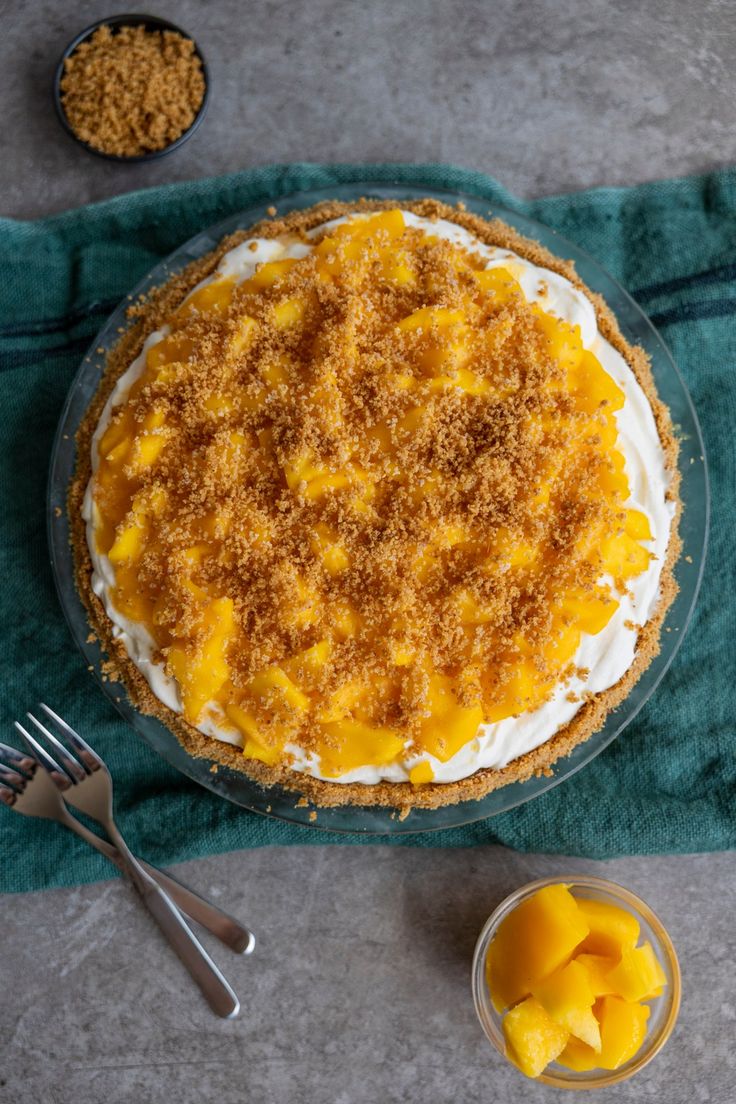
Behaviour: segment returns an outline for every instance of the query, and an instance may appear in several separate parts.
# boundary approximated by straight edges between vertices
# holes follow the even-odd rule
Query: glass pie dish
[[[48,517],[51,558],[60,598],[73,635],[107,695],[138,733],[175,767],[209,789],[246,808],[305,825],[347,832],[396,834],[455,827],[502,812],[541,793],[576,772],[607,745],[630,722],[659,683],[676,652],[693,610],[702,571],[708,519],[708,481],[700,429],[687,390],[662,340],[633,301],[591,258],[553,231],[529,219],[465,194],[365,182],[292,195],[278,200],[280,215],[330,199],[349,201],[365,196],[397,202],[429,196],[453,205],[462,200],[467,209],[484,217],[499,217],[526,237],[537,240],[554,254],[574,261],[581,279],[608,302],[627,341],[642,346],[651,359],[653,376],[661,399],[668,406],[680,444],[679,463],[683,512],[680,530],[684,549],[674,571],[679,591],[665,618],[661,650],[621,705],[609,714],[603,727],[564,759],[558,760],[550,774],[510,784],[479,799],[433,809],[415,809],[402,818],[387,806],[316,808],[300,801],[298,793],[275,786],[265,787],[241,773],[222,766],[213,774],[210,760],[191,756],[164,723],[137,710],[123,684],[103,679],[101,646],[91,640],[85,608],[75,586],[67,498],[75,467],[75,436],[104,371],[107,352],[119,341],[130,298],[124,300],[95,339],[68,394],[56,438],[50,472]],[[268,203],[242,212],[191,239],[155,269],[131,292],[132,299],[165,282],[192,261],[213,250],[225,235],[248,227],[266,216]]]

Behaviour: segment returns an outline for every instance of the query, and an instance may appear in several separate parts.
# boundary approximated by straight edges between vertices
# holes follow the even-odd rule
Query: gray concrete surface
[[[475,939],[489,912],[508,891],[532,877],[585,870],[620,880],[646,897],[668,926],[681,957],[685,996],[676,1032],[660,1055],[633,1080],[590,1096],[598,1104],[656,1100],[671,1104],[731,1104],[736,1097],[735,1004],[733,985],[735,883],[731,855],[629,859],[602,864],[574,859],[521,856],[501,848],[408,851],[379,848],[289,849],[234,853],[179,867],[180,874],[251,924],[259,939],[253,957],[241,960],[217,948],[214,953],[242,997],[242,1018],[223,1024],[211,1015],[127,886],[118,882],[0,902],[3,983],[0,1028],[0,1100],[20,1104],[86,1104],[175,1101],[179,1104],[287,1104],[292,1101],[332,1104],[549,1104],[560,1091],[528,1082],[490,1047],[475,1017],[470,992],[470,965]]]
[[[489,172],[518,193],[531,196],[600,184],[618,184],[709,169],[736,160],[733,106],[736,101],[736,7],[731,0],[655,0],[375,0],[156,0],[141,7],[178,22],[199,41],[213,72],[212,102],[204,126],[180,152],[153,164],[125,166],[106,163],[78,149],[59,127],[51,106],[50,81],[56,59],[77,30],[126,6],[91,0],[0,0],[3,122],[0,213],[28,218],[152,184],[226,172],[269,162],[295,160],[370,161],[447,160]]]
[[[734,988],[736,883],[733,855],[624,859],[606,864],[528,856],[491,848],[463,851],[362,848],[297,848],[220,856],[187,865],[179,872],[252,924],[260,940],[254,958],[240,961],[216,951],[242,997],[243,1015],[233,1024],[214,1021],[128,889],[121,882],[0,899],[0,1098],[1,1104],[242,1103],[320,1100],[328,1104],[538,1102],[556,1100],[555,1091],[526,1083],[489,1048],[473,1015],[468,970],[475,936],[495,902],[515,885],[551,871],[595,870],[641,891],[670,926],[684,969],[684,1001],[677,1032],[662,1055],[632,1082],[593,1097],[598,1103],[659,1100],[672,1104],[732,1104],[736,1099],[736,1006]],[[735,161],[736,7],[730,0],[662,0],[645,6],[636,0],[443,0],[336,2],[158,0],[143,7],[181,22],[200,42],[215,74],[211,111],[202,129],[183,150],[151,166],[110,166],[78,150],[60,130],[50,107],[49,81],[56,55],[78,28],[115,10],[111,5],[87,2],[0,2],[0,105],[0,215],[33,217],[143,186],[283,160],[448,160],[485,170],[526,196],[705,170]]]

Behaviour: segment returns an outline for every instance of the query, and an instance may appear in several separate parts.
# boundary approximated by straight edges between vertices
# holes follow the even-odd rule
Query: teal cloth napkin
[[[227,850],[276,844],[377,843],[410,846],[460,846],[497,841],[519,849],[591,856],[726,849],[736,844],[736,772],[734,754],[736,663],[736,574],[734,570],[736,375],[736,170],[621,189],[602,189],[522,203],[486,175],[443,165],[338,165],[292,164],[142,191],[35,222],[0,221],[0,358],[4,431],[0,439],[0,626],[1,739],[13,742],[11,723],[42,696],[89,736],[109,764],[115,779],[118,820],[134,851],[159,865]],[[402,838],[334,836],[252,815],[196,786],[161,760],[120,720],[91,677],[67,630],[54,590],[45,538],[45,485],[53,435],[65,395],[82,356],[113,307],[149,269],[195,232],[243,208],[299,190],[366,179],[464,190],[540,219],[589,251],[635,296],[670,343],[702,419],[712,478],[713,508],[712,538],[703,591],[686,641],[657,693],[621,737],[571,781],[506,814],[459,829]],[[63,828],[0,810],[0,891],[16,891],[77,883],[110,876],[113,868]]]

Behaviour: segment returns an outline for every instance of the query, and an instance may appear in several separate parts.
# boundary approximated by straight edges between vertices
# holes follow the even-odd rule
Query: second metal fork
[[[112,807],[112,780],[104,763],[89,745],[61,718],[47,706],[40,705],[44,712],[59,728],[76,753],[77,759],[46,726],[29,713],[29,719],[55,751],[60,764],[25,727],[15,721],[15,726],[33,755],[43,765],[58,799],[57,786],[69,785],[64,791],[65,800],[86,813],[101,824],[115,845],[126,870],[144,902],[214,1011],[222,1017],[231,1018],[239,1012],[239,1001],[219,970],[187,925],[176,907],[159,885],[130,852],[114,821]]]

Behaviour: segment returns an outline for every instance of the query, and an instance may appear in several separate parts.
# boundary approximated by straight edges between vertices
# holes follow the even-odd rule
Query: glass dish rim
[[[708,469],[700,426],[692,400],[671,353],[647,316],[615,279],[584,250],[550,227],[483,197],[465,192],[367,180],[274,196],[199,231],[153,268],[121,301],[92,342],[71,385],[57,427],[49,473],[47,527],[52,566],[60,601],[72,635],[106,694],[139,735],[176,768],[201,784],[245,809],[303,826],[339,833],[370,835],[399,835],[457,828],[509,810],[556,786],[573,775],[610,744],[633,719],[655,691],[675,657],[692,617],[704,570],[710,508]],[[64,465],[63,451],[73,451],[79,419],[72,428],[67,424],[77,391],[113,329],[124,320],[124,311],[132,299],[211,249],[224,236],[270,216],[276,203],[281,211],[301,209],[328,199],[354,200],[366,195],[377,198],[405,199],[436,198],[449,204],[465,203],[466,207],[489,218],[498,217],[526,236],[540,239],[555,255],[591,266],[596,279],[606,285],[620,297],[665,365],[688,415],[702,465],[703,515],[693,551],[697,554],[695,578],[689,581],[689,598],[678,630],[663,645],[652,666],[644,671],[622,703],[608,715],[604,726],[553,765],[550,776],[537,776],[493,790],[483,798],[431,809],[415,809],[402,821],[390,806],[307,806],[307,812],[297,804],[298,793],[273,787],[266,791],[246,775],[220,767],[216,776],[209,772],[210,760],[190,757],[169,729],[158,721],[161,731],[155,740],[143,727],[153,720],[115,696],[110,683],[100,677],[99,664],[86,637],[89,627],[84,614],[85,631],[75,625],[81,601],[63,568],[73,561],[64,541],[60,540],[57,510],[61,504],[65,522],[68,481],[59,492],[58,469]],[[245,801],[231,790],[244,788],[261,791],[260,800],[254,802],[252,792]],[[639,698],[624,719],[619,716],[639,687]],[[77,464],[73,456],[69,466],[72,479]],[[282,807],[274,814],[272,795]],[[676,571],[684,559],[684,549],[675,565]],[[354,822],[344,824],[346,809]],[[653,666],[656,677],[647,681]],[[586,285],[596,288],[585,276]]]
[[[665,1017],[655,1036],[647,1037],[638,1054],[617,1070],[592,1069],[585,1078],[574,1078],[563,1072],[544,1072],[533,1081],[564,1089],[581,1090],[607,1087],[627,1080],[650,1063],[667,1043],[677,1022],[681,1003],[682,979],[678,956],[667,928],[650,905],[630,889],[612,880],[588,874],[560,874],[534,880],[519,887],[501,901],[486,920],[475,944],[471,972],[472,995],[476,1014],[486,1036],[505,1060],[511,1062],[506,1052],[500,1027],[501,1018],[490,1002],[485,981],[485,956],[500,922],[519,904],[538,890],[549,886],[564,884],[573,890],[589,888],[608,895],[615,902],[637,912],[645,920],[655,936],[660,954],[666,961],[672,980],[671,990],[667,995],[667,1007]]]

